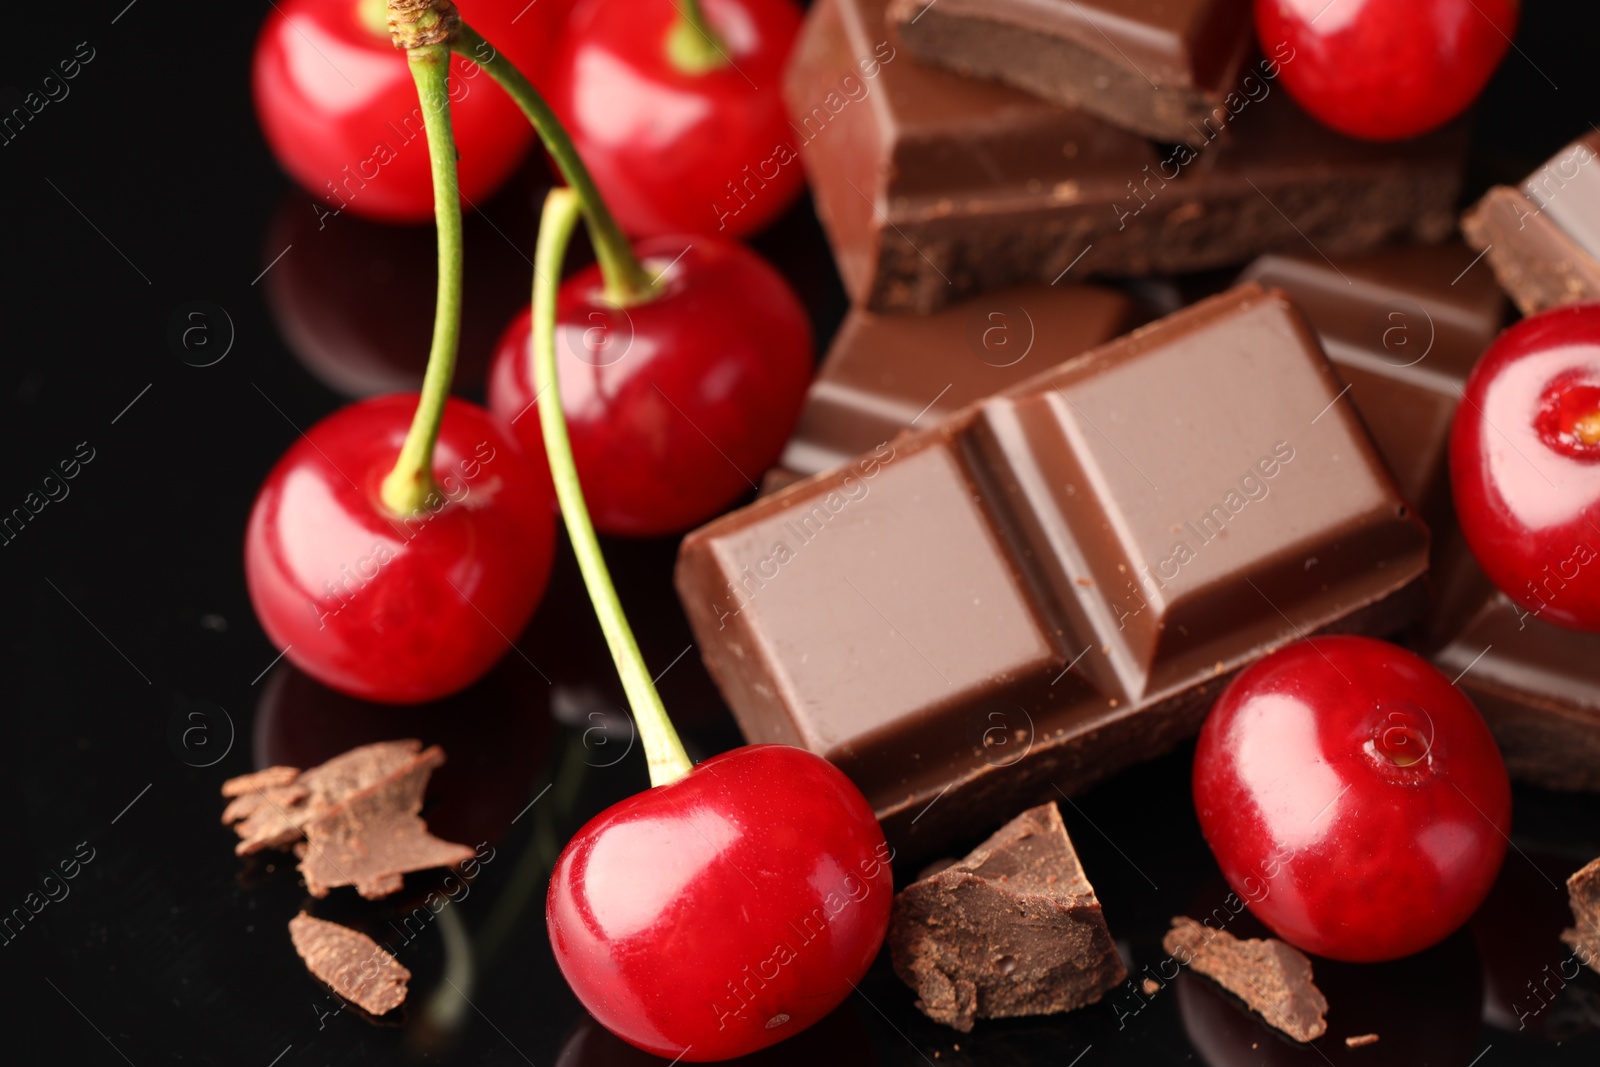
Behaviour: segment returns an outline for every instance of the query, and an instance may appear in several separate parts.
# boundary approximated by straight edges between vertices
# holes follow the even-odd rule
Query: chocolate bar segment
[[[919,59],[960,73],[998,80],[1057,103],[1089,112],[1118,126],[1159,141],[1202,143],[1209,139],[1206,124],[1224,111],[1225,97],[1240,85],[1242,69],[1254,51],[1251,0],[894,0],[888,15],[899,36]]]
[[[1455,526],[1449,495],[1447,452],[1450,423],[1470,370],[1498,333],[1505,319],[1506,302],[1488,271],[1474,267],[1475,253],[1453,240],[1437,246],[1414,246],[1354,257],[1323,258],[1315,254],[1263,256],[1248,267],[1238,279],[1283,289],[1311,321],[1330,360],[1351,389],[1346,398],[1361,414],[1403,492],[1437,533]]]
[[[1119,336],[1132,325],[1135,310],[1129,297],[1112,289],[1063,283],[1057,286],[1030,286],[984,294],[928,316],[852,309],[843,323],[811,387],[794,434],[780,464],[795,476],[811,475],[844,463],[913,427],[929,428],[969,405],[1036,375],[1039,371]],[[771,488],[780,488],[781,476],[768,476]]]
[[[922,65],[895,41],[884,21],[888,0],[820,0],[807,14],[785,81],[792,131],[851,302],[881,310],[933,311],[973,292],[1102,275],[1173,273],[1241,263],[1271,249],[1316,247],[1331,255],[1365,251],[1398,239],[1440,240],[1452,230],[1466,135],[1461,123],[1412,141],[1384,145],[1356,142],[1329,131],[1301,112],[1275,80],[1277,67],[1253,68],[1255,93],[1241,97],[1202,146],[1159,146],[1084,113],[990,82]]]
[[[860,785],[905,857],[925,854],[1059,788],[1071,793],[1191,735],[1229,674],[1266,652],[1319,629],[1389,632],[1417,613],[1427,542],[1351,407],[1333,403],[1341,387],[1304,319],[1281,296],[1252,285],[1206,301],[1054,368],[929,430],[892,441],[847,466],[791,486],[688,535],[679,554],[677,586],[709,668],[750,740],[794,743],[832,759]]]
[[[1600,131],[1575,140],[1526,179],[1519,188],[1495,186],[1460,221],[1468,243],[1485,255],[1500,283],[1526,316],[1563,304],[1600,299]]]

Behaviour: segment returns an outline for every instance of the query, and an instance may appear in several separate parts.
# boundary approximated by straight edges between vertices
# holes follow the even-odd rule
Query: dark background
[[[346,216],[319,234],[258,136],[249,97],[249,52],[265,6],[93,0],[7,8],[0,108],[5,113],[83,41],[96,51],[70,89],[0,150],[4,205],[2,513],[86,441],[95,458],[0,554],[6,628],[0,756],[0,916],[19,906],[64,859],[94,855],[61,898],[0,947],[0,1058],[7,1062],[260,1065],[435,1062],[474,1064],[648,1062],[588,1023],[554,967],[542,922],[544,866],[583,819],[646,783],[616,684],[566,550],[538,619],[488,680],[442,709],[373,709],[330,695],[275,657],[249,609],[240,557],[243,525],[258,483],[296,434],[343,403],[285,344],[285,322],[342,315],[396,361],[388,374],[420,369],[433,281],[429,231],[386,232]],[[1600,1046],[1600,978],[1585,973],[1517,1029],[1512,997],[1530,1012],[1562,959],[1563,877],[1600,852],[1600,802],[1519,790],[1514,844],[1496,895],[1470,929],[1417,959],[1378,968],[1317,967],[1332,1006],[1330,1036],[1314,1048],[1292,1047],[1204,982],[1187,976],[1143,1005],[1126,989],[1073,1016],[982,1025],[967,1037],[925,1021],[882,960],[856,996],[816,1030],[762,1058],[917,1064],[1298,1063],[1593,1063]],[[392,735],[443,742],[451,762],[436,780],[430,817],[442,834],[495,849],[468,898],[409,939],[399,957],[416,974],[404,1018],[375,1024],[338,1005],[294,957],[284,925],[306,901],[290,862],[241,862],[220,822],[219,782],[267,761],[308,763]],[[1225,897],[1187,802],[1187,751],[1117,777],[1063,812],[1115,932],[1138,965],[1160,961],[1159,937],[1173,913],[1206,914]],[[1468,194],[1524,173],[1600,117],[1590,4],[1531,2],[1518,41],[1481,105]],[[697,757],[737,743],[737,735],[702,669],[687,632],[670,585],[672,542],[607,545],[649,659]],[[486,348],[524,294],[542,168],[536,160],[468,229],[470,322],[461,390],[477,396]],[[843,298],[806,203],[755,243],[792,278],[826,339],[843,313]],[[410,876],[406,897],[378,907],[335,894],[317,914],[366,924],[382,940],[439,875]],[[270,305],[263,269],[289,243],[297,247],[272,269],[324,299]],[[1347,1051],[1342,1037],[1379,1031],[1379,1045]],[[204,323],[185,348],[171,326]]]

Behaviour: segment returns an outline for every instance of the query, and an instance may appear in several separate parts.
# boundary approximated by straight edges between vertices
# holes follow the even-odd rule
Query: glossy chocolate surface
[[[1266,73],[1202,147],[1160,146],[1085,114],[997,84],[919,64],[884,24],[888,0],[822,0],[807,14],[785,82],[792,131],[847,290],[855,303],[882,309],[935,310],[969,293],[1036,281],[1080,280],[1090,274],[1122,275],[1186,271],[1244,262],[1265,251],[1314,245],[1329,255],[1362,252],[1401,238],[1441,239],[1452,229],[1466,129],[1458,124],[1417,140],[1387,145],[1359,143],[1330,132],[1307,117]]]
[[[1403,492],[1433,528],[1445,529],[1455,524],[1449,500],[1447,449],[1450,423],[1470,369],[1502,328],[1507,304],[1489,271],[1474,263],[1475,254],[1457,241],[1434,246],[1415,246],[1355,257],[1323,258],[1314,254],[1261,256],[1239,278],[1283,289],[1311,321],[1328,356],[1350,388],[1347,398],[1360,413]]]
[[[797,428],[782,458],[780,467],[798,477],[835,467],[890,440],[907,428],[930,428],[969,405],[1026,380],[1046,368],[1119,336],[1132,325],[1135,310],[1129,297],[1112,289],[1063,283],[1057,286],[1028,286],[985,294],[927,316],[853,309],[845,319],[809,391]]]
[[[805,480],[690,534],[680,553],[677,586],[707,662],[749,740],[799,744],[838,762],[868,794],[894,843],[913,856],[938,847],[1055,788],[1074,793],[1127,764],[1153,756],[1190,734],[1230,673],[1297,636],[1329,628],[1386,631],[1404,624],[1417,607],[1428,542],[1351,407],[1333,403],[1342,387],[1303,318],[1282,295],[1245,285],[1049,370],[930,429],[881,447],[846,467]]]
[[[1239,83],[1242,67],[1255,50],[1250,0],[894,0],[888,14],[900,37],[921,60],[964,74],[997,79],[1057,103],[1078,107],[1123,127],[1161,141],[1205,141],[1204,120]]]

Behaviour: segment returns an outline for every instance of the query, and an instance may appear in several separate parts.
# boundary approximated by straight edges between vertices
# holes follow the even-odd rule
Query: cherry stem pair
[[[432,459],[456,362],[461,324],[463,261],[462,216],[448,90],[451,51],[477,61],[520,105],[572,187],[552,191],[545,204],[535,258],[533,304],[535,381],[542,428],[556,493],[579,565],[639,729],[653,785],[663,785],[686,776],[693,767],[669,719],[617,597],[582,494],[557,385],[554,340],[556,298],[562,264],[580,209],[586,217],[609,298],[622,306],[655,298],[660,286],[647,275],[606,206],[565,130],[528,80],[475,31],[460,22],[451,5],[430,0],[389,0],[389,23],[398,47],[404,47],[422,107],[431,167],[438,241],[438,283],[433,339],[418,408],[394,469],[384,479],[380,493],[383,503],[398,515],[414,514],[437,490],[432,473]]]
[[[418,409],[395,466],[381,485],[381,500],[392,513],[409,517],[438,492],[432,473],[432,457],[450,388],[459,344],[462,282],[462,228],[455,145],[451,129],[448,90],[449,57],[452,51],[478,64],[507,92],[525,114],[581,203],[601,270],[606,300],[620,308],[650,301],[660,294],[660,280],[647,274],[607,206],[572,141],[545,100],[518,69],[476,31],[464,23],[447,0],[388,0],[389,26],[397,47],[405,49],[421,101],[432,169],[439,252],[438,292],[433,340]]]

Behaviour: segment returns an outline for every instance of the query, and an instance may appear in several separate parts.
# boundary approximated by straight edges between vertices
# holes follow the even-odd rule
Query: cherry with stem
[[[382,397],[338,411],[306,432],[269,474],[252,509],[246,536],[246,573],[251,597],[263,627],[288,658],[323,683],[355,696],[388,703],[417,703],[457,692],[487,671],[529,619],[547,580],[555,541],[546,480],[482,409],[449,397],[460,333],[463,252],[461,210],[448,88],[453,9],[442,14],[392,0],[390,26],[403,48],[422,104],[431,165],[439,251],[434,331],[422,393]]]
[[[630,246],[576,147],[546,101],[520,72],[470,26],[462,25],[451,40],[453,49],[478,61],[522,108],[576,195],[596,251],[598,268],[575,275],[562,288],[557,309],[558,351],[569,388],[566,399],[572,444],[598,529],[609,534],[649,537],[680,532],[715,516],[747,492],[780,455],[803,403],[812,368],[811,326],[802,306],[779,274],[740,243],[706,235],[660,236]],[[508,326],[490,372],[489,407],[534,456],[543,448],[538,418],[526,417],[538,395],[531,367],[531,319],[524,313]]]
[[[691,766],[645,666],[609,576],[588,511],[563,412],[556,358],[557,281],[579,208],[572,190],[555,190],[546,201],[536,254],[533,311],[534,362],[545,450],[571,542],[634,715],[649,766],[652,788],[600,812],[567,843],[553,870],[546,906],[547,924],[558,966],[580,1000],[596,1019],[626,1042],[668,1059],[717,1060],[750,1053],[796,1034],[831,1012],[859,982],[882,946],[892,899],[891,853],[868,802],[843,773],[815,754],[783,745],[747,745]]]

